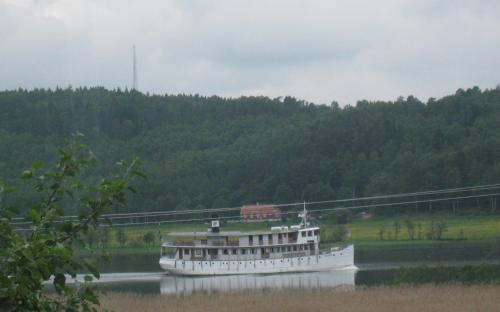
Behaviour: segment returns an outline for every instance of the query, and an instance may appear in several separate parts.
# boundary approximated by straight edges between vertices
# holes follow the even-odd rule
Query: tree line
[[[138,195],[129,200],[129,206],[116,208],[116,212],[176,210],[237,206],[249,203],[284,203],[356,197],[383,194],[420,191],[500,182],[500,88],[483,90],[473,87],[439,99],[432,98],[424,102],[412,96],[391,101],[362,101],[343,107],[334,102],[328,105],[318,105],[290,97],[281,98],[253,97],[228,98],[193,95],[151,95],[129,90],[110,90],[99,88],[14,90],[0,92],[0,179],[19,188],[11,200],[23,208],[37,201],[38,195],[16,181],[19,173],[37,159],[50,164],[57,158],[56,148],[73,132],[83,132],[96,157],[96,163],[83,179],[94,182],[101,172],[109,172],[114,160],[137,154],[144,162],[143,172],[149,177],[140,183]],[[67,206],[67,213],[77,213],[77,207]]]

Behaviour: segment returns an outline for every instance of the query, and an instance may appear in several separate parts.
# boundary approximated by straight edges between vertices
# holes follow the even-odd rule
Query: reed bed
[[[372,312],[383,311],[438,311],[442,312],[473,311],[500,311],[500,285],[475,285],[469,286],[458,284],[439,285],[399,286],[390,287],[386,286],[326,289],[314,290],[262,290],[242,291],[230,293],[198,293],[190,295],[146,295],[119,293],[109,293],[101,298],[101,308],[112,309],[116,311],[196,311],[211,312],[240,311],[244,312],[311,311],[368,311]]]

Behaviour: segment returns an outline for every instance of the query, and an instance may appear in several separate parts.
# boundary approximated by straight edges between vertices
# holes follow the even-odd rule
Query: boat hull
[[[326,253],[322,253],[317,255],[272,259],[238,260],[208,260],[204,261],[178,260],[166,257],[161,257],[159,263],[163,270],[175,275],[227,275],[250,274],[268,274],[292,272],[309,272],[330,270],[348,268],[355,268],[354,263],[354,245],[349,245],[348,247]]]

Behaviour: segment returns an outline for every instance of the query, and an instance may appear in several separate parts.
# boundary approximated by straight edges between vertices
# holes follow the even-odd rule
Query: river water
[[[127,255],[111,256],[111,264],[101,266],[101,277],[98,283],[109,291],[129,292],[149,294],[190,294],[194,292],[224,292],[249,289],[321,288],[346,287],[352,287],[356,285],[375,285],[391,282],[395,270],[400,267],[431,266],[443,266],[448,267],[466,265],[495,264],[500,271],[500,241],[494,241],[489,243],[449,242],[426,244],[399,244],[379,246],[361,246],[355,247],[355,264],[358,269],[347,269],[322,272],[258,275],[211,276],[199,277],[188,277],[174,276],[163,273],[159,267],[158,262],[159,255],[155,254]]]

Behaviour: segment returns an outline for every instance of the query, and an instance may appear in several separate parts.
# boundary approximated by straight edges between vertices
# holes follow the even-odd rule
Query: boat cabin
[[[175,239],[162,243],[162,254],[178,260],[191,260],[198,261],[213,260],[232,261],[243,260],[272,259],[315,255],[319,253],[320,232],[318,227],[286,226],[272,227],[270,231],[241,232],[237,231],[227,232],[219,231],[218,221],[212,224],[212,229],[206,232],[194,232],[170,233],[169,236]]]

